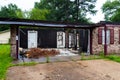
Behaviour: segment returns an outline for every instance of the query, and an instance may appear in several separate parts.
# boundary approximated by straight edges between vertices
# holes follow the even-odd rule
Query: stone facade
[[[104,51],[104,45],[100,44],[98,44],[98,28],[95,28],[92,33],[92,48],[93,54],[97,54]],[[100,27],[103,28],[105,27]]]
[[[109,25],[108,29],[114,29],[114,44],[111,44],[107,45],[107,50],[108,54],[111,53],[120,53],[120,46],[119,41],[119,37],[120,33],[119,35],[120,25],[112,25],[114,26],[110,25],[112,26]]]
[[[12,59],[17,59],[16,56],[16,51],[17,53],[16,48],[16,25],[15,27],[11,26],[10,30],[11,32],[10,37],[11,37],[10,41],[11,47],[11,56],[14,58]]]
[[[114,44],[107,44],[107,54],[120,53],[120,48],[119,37],[120,33],[119,35],[120,25],[106,25],[107,27],[107,29],[113,29],[114,31]],[[93,44],[92,43],[92,48],[93,54],[99,54],[100,52],[104,52],[104,45],[102,44],[98,44],[98,28],[103,28],[104,30],[104,27],[98,27],[94,29],[92,33],[92,38],[93,36],[92,40]]]

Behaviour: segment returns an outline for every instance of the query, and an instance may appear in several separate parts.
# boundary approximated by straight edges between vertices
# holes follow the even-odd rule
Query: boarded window
[[[114,29],[110,29],[110,44],[114,44]]]
[[[114,30],[112,29],[108,30],[106,30],[106,44],[114,44]],[[99,28],[98,31],[98,44],[103,44],[104,46],[105,42],[105,33],[104,29]]]
[[[102,44],[102,29],[100,27],[98,30],[98,44]]]

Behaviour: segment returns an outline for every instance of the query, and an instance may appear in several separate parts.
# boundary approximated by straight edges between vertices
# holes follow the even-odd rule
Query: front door
[[[28,48],[37,48],[37,31],[28,31]]]

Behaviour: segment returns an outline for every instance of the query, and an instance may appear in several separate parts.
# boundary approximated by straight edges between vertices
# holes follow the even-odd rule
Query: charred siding
[[[25,48],[29,47],[27,46],[28,44],[28,30],[33,30],[38,31],[38,39],[37,37],[38,44],[37,42],[38,45],[37,46],[41,48],[57,48],[57,32],[58,30],[52,29],[33,29],[21,28],[20,31],[20,47]],[[59,31],[63,31],[61,30],[59,30]]]

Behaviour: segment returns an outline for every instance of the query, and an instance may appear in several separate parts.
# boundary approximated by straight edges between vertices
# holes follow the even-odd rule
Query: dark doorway
[[[82,52],[87,52],[88,48],[88,30],[79,30],[79,36],[80,34],[79,39],[79,45]]]

